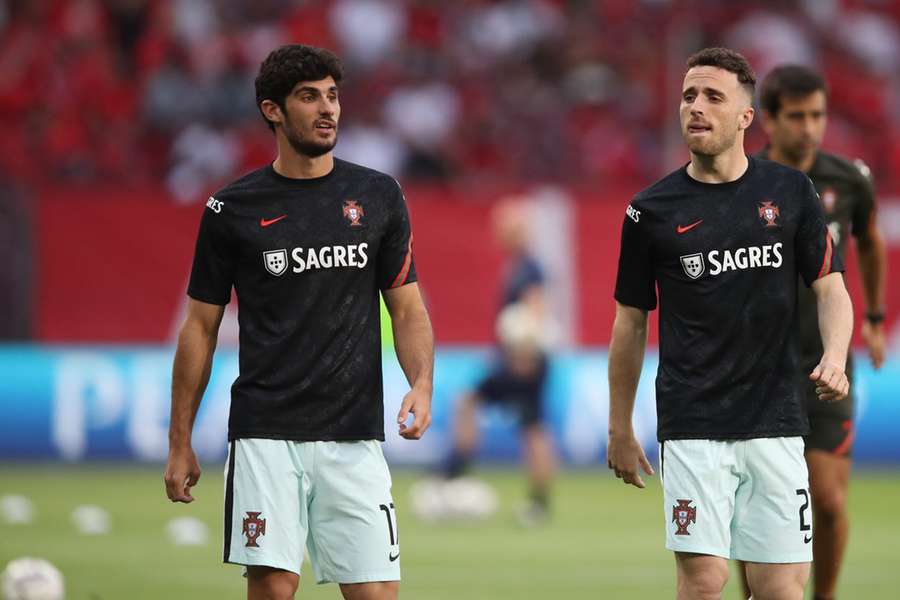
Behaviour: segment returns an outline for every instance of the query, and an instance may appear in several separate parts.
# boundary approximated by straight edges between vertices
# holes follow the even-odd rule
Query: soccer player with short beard
[[[756,600],[801,600],[809,572],[812,533],[808,479],[802,437],[809,432],[798,372],[796,301],[799,275],[816,297],[823,350],[809,376],[822,402],[845,398],[850,387],[844,371],[852,326],[852,307],[840,273],[842,268],[811,182],[802,172],[744,154],[744,131],[752,124],[755,75],[744,57],[730,49],[708,48],[690,57],[681,93],[680,120],[691,162],[636,195],[625,214],[615,295],[616,311],[609,357],[610,406],[608,464],[625,483],[645,487],[638,470],[653,471],[634,434],[631,418],[646,343],[648,312],[660,304],[660,362],[656,381],[660,466],[667,526],[667,548],[675,552],[679,600],[718,599],[728,577],[728,559],[746,560],[749,583]]]
[[[343,73],[339,59],[328,50],[293,44],[273,51],[262,64],[256,82],[257,105],[276,138],[278,153],[274,161],[230,184],[210,198],[201,221],[188,291],[190,299],[174,362],[169,454],[165,477],[167,496],[174,502],[190,502],[201,471],[191,445],[191,429],[209,377],[219,324],[233,288],[239,301],[240,349],[239,375],[232,388],[225,498],[224,561],[246,566],[248,599],[293,599],[306,547],[317,583],[336,582],[347,600],[395,600],[399,590],[399,537],[390,476],[379,441],[384,441],[379,296],[383,296],[391,316],[397,356],[412,389],[404,397],[397,419],[400,436],[418,440],[430,425],[434,336],[418,289],[409,218],[401,188],[391,176],[332,157],[340,115],[339,86]]]
[[[860,159],[852,161],[820,150],[826,129],[828,88],[822,75],[802,65],[783,65],[770,72],[762,82],[760,96],[763,124],[770,143],[755,156],[778,162],[805,172],[816,187],[837,253],[842,259],[851,234],[855,240],[866,307],[861,331],[874,367],[879,369],[885,357],[884,313],[883,309],[886,266],[885,243],[876,225],[875,194],[870,170]],[[814,600],[834,600],[838,577],[849,532],[847,501],[854,430],[854,398],[852,393],[841,401],[826,403],[817,400],[814,384],[806,384],[805,405],[810,421],[810,433],[805,439],[805,455],[808,467],[816,535],[813,541],[813,582]],[[822,351],[814,295],[800,287],[799,326],[802,373],[813,369]],[[852,356],[848,356],[847,373],[852,382]],[[744,580],[745,596],[750,594]]]

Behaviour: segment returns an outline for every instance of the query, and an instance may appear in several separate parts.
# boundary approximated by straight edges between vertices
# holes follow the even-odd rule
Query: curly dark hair
[[[688,69],[700,66],[710,66],[717,67],[735,74],[739,82],[753,100],[755,90],[756,76],[747,59],[741,54],[731,49],[719,47],[713,47],[704,49],[689,57],[687,61]]]
[[[800,65],[783,65],[772,70],[762,81],[760,95],[760,106],[772,116],[776,116],[781,107],[781,103],[784,98],[800,98],[805,97],[817,91],[822,91],[827,95],[828,91],[827,84],[823,76],[811,68]]]
[[[340,60],[331,50],[300,44],[292,44],[279,47],[271,52],[261,64],[259,73],[255,81],[256,103],[262,113],[261,104],[264,100],[272,100],[285,111],[285,100],[299,81],[318,81],[330,76],[339,84],[343,77],[343,68]],[[271,130],[275,131],[275,125],[263,115],[264,119]]]

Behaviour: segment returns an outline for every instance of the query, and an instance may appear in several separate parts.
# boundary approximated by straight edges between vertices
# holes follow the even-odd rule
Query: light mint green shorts
[[[664,495],[664,505],[667,534],[666,547],[673,551],[703,554],[759,563],[799,563],[812,561],[812,515],[803,439],[799,437],[784,437],[726,441],[706,440],[668,440],[660,445],[660,461]]]
[[[379,442],[374,440],[342,442],[326,441],[308,442],[262,439],[240,439],[231,442],[225,474],[225,517],[224,562],[249,566],[265,566],[300,573],[306,546],[317,583],[356,583],[400,580],[400,572],[397,521],[391,491],[391,477]]]

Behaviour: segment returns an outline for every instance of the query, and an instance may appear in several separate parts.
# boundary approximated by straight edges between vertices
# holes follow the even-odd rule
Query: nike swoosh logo
[[[688,231],[697,226],[704,221],[701,219],[687,226],[683,226],[679,225],[676,230],[678,234],[682,234]]]
[[[400,553],[399,552],[399,550],[396,555],[389,554],[389,561],[392,562],[396,561],[399,557]]]
[[[275,223],[287,217],[287,215],[286,214],[270,220],[262,219],[260,220],[260,224],[262,227],[266,227]]]
[[[811,541],[812,540],[812,536],[804,536],[804,542],[805,544],[809,544]]]

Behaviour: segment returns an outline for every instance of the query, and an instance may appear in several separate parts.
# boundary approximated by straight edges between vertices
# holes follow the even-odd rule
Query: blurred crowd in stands
[[[693,0],[0,0],[0,171],[22,184],[140,184],[163,181],[179,202],[203,200],[203,192],[272,158],[272,139],[254,104],[253,81],[260,62],[276,45],[298,42],[334,48],[344,60],[347,74],[341,93],[343,111],[337,155],[413,181],[547,181],[593,186],[628,180],[644,185],[685,159],[677,126],[678,93],[686,56],[705,45],[727,45],[746,53],[761,77],[778,62],[800,62],[821,68],[832,88],[827,146],[834,151],[866,159],[884,189],[900,189],[900,2],[885,0],[720,1]],[[757,126],[747,147],[752,151],[763,143]]]

